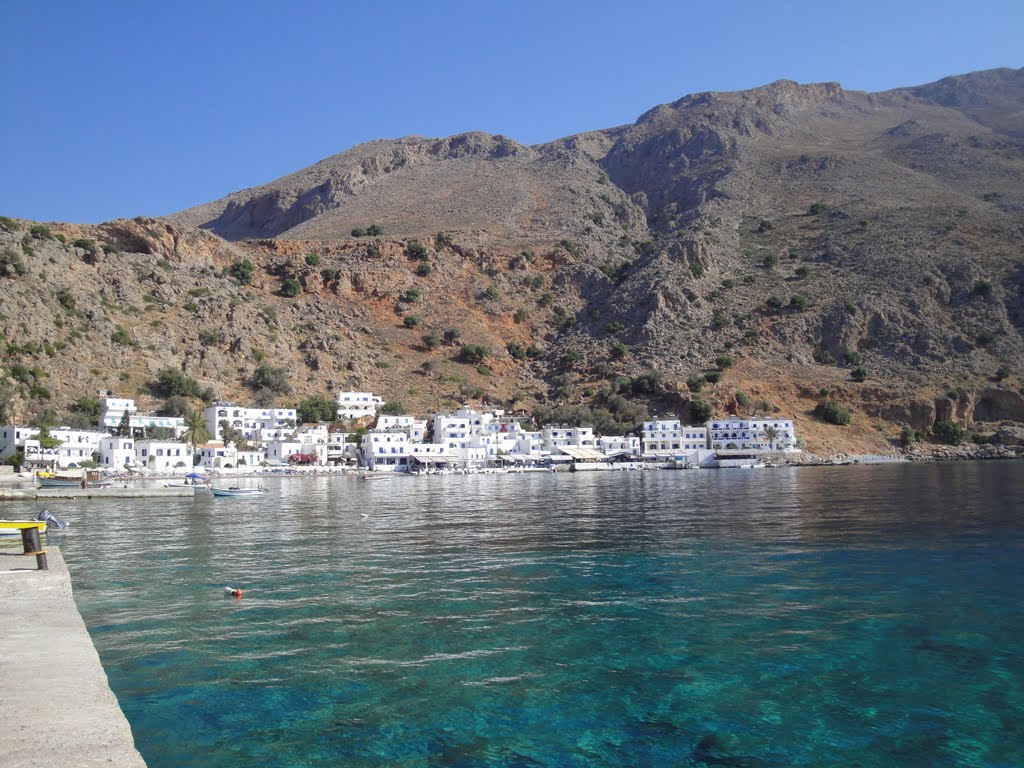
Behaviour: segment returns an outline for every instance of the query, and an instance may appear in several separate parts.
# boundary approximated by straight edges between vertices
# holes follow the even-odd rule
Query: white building
[[[241,467],[246,466],[250,467],[262,465],[266,459],[266,454],[264,449],[237,449],[236,457],[237,461],[236,467]]]
[[[701,426],[685,426],[678,418],[670,417],[663,419],[654,419],[643,424],[642,435],[643,452],[647,454],[677,452],[685,453],[690,451],[708,449],[708,430]]]
[[[432,419],[433,429],[433,438],[435,442],[446,444],[450,449],[463,449],[469,447],[469,438],[471,434],[470,421],[467,417],[459,417],[449,414],[435,414]]]
[[[150,439],[136,441],[135,455],[136,463],[155,472],[169,472],[185,470],[190,470],[193,466],[192,450],[190,445],[177,441]]]
[[[33,427],[13,425],[5,425],[0,428],[0,460],[13,455],[19,449],[24,449],[26,440],[34,439],[39,434],[39,429]]]
[[[129,466],[135,466],[137,457],[134,438],[113,436],[106,433],[100,442],[99,449],[101,466],[113,469],[118,469]]]
[[[361,447],[362,451],[363,465],[371,471],[408,471],[412,452],[408,434],[401,430],[387,431],[372,430],[363,435]]]
[[[447,450],[445,444],[435,443],[413,442],[406,431],[400,429],[386,430],[374,430],[366,433],[363,437],[361,445],[363,464],[371,471],[409,471],[415,463],[434,464],[438,462],[456,462],[456,458]]]
[[[748,419],[741,419],[733,415],[727,419],[710,420],[707,424],[711,449],[719,450],[727,449],[792,452],[797,450],[795,433],[792,420],[761,418],[755,416]],[[769,427],[774,428],[776,434],[773,441],[765,437],[765,432]]]
[[[338,408],[337,415],[339,419],[359,419],[367,417],[372,418],[376,416],[378,407],[384,404],[384,399],[369,392],[340,391],[337,395]]]
[[[407,433],[411,442],[423,442],[426,437],[428,426],[427,419],[418,419],[409,415],[381,415],[377,419],[375,431],[385,431],[399,429]]]
[[[223,431],[222,422],[242,433],[245,439],[259,444],[265,441],[280,438],[282,430],[294,431],[297,414],[295,409],[281,408],[246,408],[230,402],[220,402],[204,409],[204,418],[208,430],[215,440],[219,441],[223,440]]]
[[[544,425],[541,430],[541,435],[543,451],[556,452],[558,448],[568,447],[577,448],[596,449],[596,441],[592,427],[570,427],[566,425]]]
[[[162,416],[154,414],[137,414],[130,417],[130,426],[132,430],[150,430],[154,428],[162,428],[172,430],[175,438],[179,438],[186,430],[183,417]]]
[[[541,458],[543,451],[543,442],[542,433],[538,431],[527,431],[523,430],[518,432],[514,435],[516,439],[511,450],[508,453],[533,459],[537,459]]]
[[[273,462],[279,461],[283,463],[292,462],[292,456],[315,457],[311,461],[307,460],[303,463],[323,466],[328,463],[330,448],[330,434],[327,423],[307,423],[299,426],[291,435],[283,436],[265,443],[267,460]]]
[[[640,456],[642,451],[642,445],[640,437],[633,435],[625,436],[601,436],[597,438],[597,449],[606,455],[623,455]]]
[[[329,432],[329,436],[327,448],[328,452],[328,461],[332,463],[339,463],[349,461],[358,461],[358,446],[354,443],[348,443],[349,433],[338,431]]]
[[[93,454],[99,453],[100,441],[107,436],[106,432],[94,430],[83,430],[64,427],[50,428],[51,437],[61,440],[59,463],[61,467],[67,467],[73,464],[77,466],[80,462],[93,460]]]
[[[290,462],[292,456],[300,454],[306,454],[309,452],[301,441],[289,437],[283,439],[267,441],[264,445],[265,461],[270,464],[286,464]],[[312,451],[315,452],[315,446]]]
[[[226,445],[221,441],[211,441],[199,448],[200,456],[200,464],[208,468],[231,468],[237,466],[237,450],[234,445]]]
[[[102,429],[108,431],[116,429],[120,424],[125,413],[129,413],[129,419],[136,414],[137,409],[134,400],[129,398],[117,398],[108,396],[103,398],[100,407],[99,421],[98,426]]]

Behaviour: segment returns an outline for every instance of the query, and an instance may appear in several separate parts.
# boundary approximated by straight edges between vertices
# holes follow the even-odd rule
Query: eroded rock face
[[[991,387],[982,390],[976,394],[971,418],[975,421],[989,422],[998,421],[1013,421],[1024,422],[1024,396],[1019,392],[1002,388]]]
[[[999,444],[1006,446],[1024,446],[1024,426],[1000,426],[996,432],[996,438]]]
[[[937,421],[935,401],[923,400],[918,400],[908,403],[898,403],[880,409],[879,415],[886,420],[899,424],[906,424],[919,431],[926,431],[931,429]]]

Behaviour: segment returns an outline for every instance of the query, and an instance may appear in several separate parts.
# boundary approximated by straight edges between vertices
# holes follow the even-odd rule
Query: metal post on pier
[[[37,526],[23,528],[21,532],[25,555],[36,555],[37,567],[40,570],[48,570],[48,564],[46,550],[42,549],[40,534]]]

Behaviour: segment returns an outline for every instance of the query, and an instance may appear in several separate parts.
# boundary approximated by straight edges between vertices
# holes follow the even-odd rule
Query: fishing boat
[[[40,488],[88,488],[109,487],[111,484],[109,480],[101,480],[99,473],[80,471],[76,472],[55,472],[41,471],[35,474],[35,485]]]
[[[250,497],[259,496],[268,492],[268,489],[262,486],[255,488],[243,488],[235,486],[225,488],[212,486],[211,485],[210,490],[214,497]]]

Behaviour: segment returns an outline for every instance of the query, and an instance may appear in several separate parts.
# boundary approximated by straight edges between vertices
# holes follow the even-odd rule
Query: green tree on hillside
[[[322,422],[332,422],[337,420],[338,403],[334,399],[322,394],[317,394],[306,398],[299,402],[296,409],[297,413],[297,419],[299,423]]]

